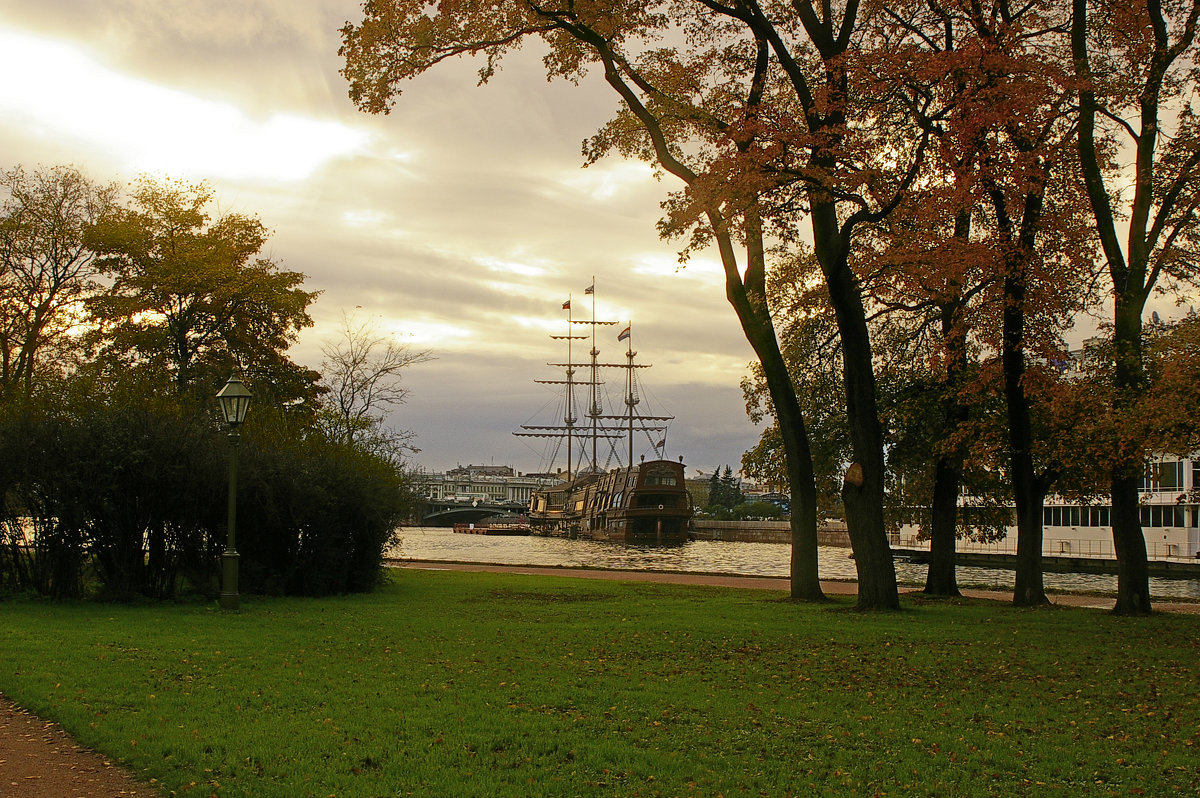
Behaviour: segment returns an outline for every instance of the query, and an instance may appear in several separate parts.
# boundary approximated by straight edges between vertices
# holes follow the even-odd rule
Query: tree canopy
[[[33,389],[35,375],[47,365],[66,356],[75,343],[72,333],[80,328],[84,315],[83,302],[99,288],[96,253],[84,244],[85,231],[112,208],[116,200],[117,188],[95,184],[74,167],[60,166],[28,172],[20,166],[0,171],[0,400],[15,392],[27,394]]]
[[[1064,359],[1063,333],[1076,313],[1095,303],[1097,226],[1116,296],[1115,357],[1126,364],[1140,339],[1140,309],[1158,277],[1188,279],[1193,266],[1197,152],[1191,107],[1198,3],[1092,3],[933,2],[885,4],[687,0],[652,2],[451,2],[433,6],[413,0],[378,0],[364,5],[362,20],[344,26],[342,50],[351,98],[366,112],[388,113],[405,84],[453,56],[478,56],[481,83],[493,78],[502,58],[532,38],[542,41],[547,75],[577,81],[598,70],[621,104],[612,119],[583,145],[588,163],[611,153],[645,160],[682,183],[665,201],[660,233],[685,238],[684,253],[714,245],[725,269],[726,293],[759,360],[747,397],[752,412],[771,415],[780,458],[762,451],[761,466],[785,470],[793,495],[793,597],[819,598],[813,554],[818,500],[813,424],[824,425],[822,410],[800,397],[808,381],[789,365],[777,332],[786,329],[789,292],[769,278],[811,246],[811,268],[792,275],[804,292],[817,280],[836,338],[844,444],[820,470],[836,465],[865,607],[895,607],[895,580],[885,535],[884,484],[904,459],[885,455],[881,396],[904,396],[879,382],[882,364],[875,335],[912,339],[921,381],[936,393],[938,423],[920,432],[936,451],[932,477],[934,561],[927,590],[952,593],[956,504],[971,463],[981,461],[968,444],[986,406],[1002,399],[1005,456],[987,466],[1004,475],[1018,510],[1019,603],[1041,604],[1041,502],[1064,466],[1045,441],[1065,408],[1080,405],[1044,365]],[[1131,196],[1128,256],[1117,251],[1111,203]],[[1158,110],[1169,106],[1176,112],[1165,146],[1156,150]],[[1136,169],[1120,169],[1121,135],[1136,152]],[[1132,387],[1137,370],[1118,365],[1116,383]],[[1124,562],[1144,561],[1144,552],[1119,544]],[[1130,193],[1113,188],[1122,174],[1137,174]],[[1114,508],[1130,497],[1127,467]],[[1142,591],[1136,566],[1123,590]]]
[[[191,593],[213,597],[224,538],[228,441],[213,394],[232,372],[244,377],[255,396],[252,422],[243,425],[241,579],[245,591],[314,594],[366,590],[377,584],[385,551],[398,524],[415,506],[405,468],[410,439],[381,432],[384,407],[405,397],[397,382],[403,369],[428,357],[360,333],[323,376],[292,361],[288,353],[300,330],[313,324],[307,310],[319,293],[303,289],[304,274],[287,271],[261,254],[269,233],[259,219],[239,213],[210,218],[211,189],[207,185],[139,178],[127,198],[114,186],[99,186],[70,167],[26,171],[19,167],[0,174],[0,346],[0,593],[21,590],[54,597],[170,598]],[[323,395],[340,387],[336,403]]]
[[[88,306],[98,326],[96,337],[103,358],[170,375],[180,396],[192,391],[206,397],[235,370],[259,376],[261,384],[286,400],[314,400],[316,374],[292,362],[285,353],[301,329],[313,325],[307,309],[319,293],[302,290],[303,274],[284,270],[260,254],[268,239],[268,231],[258,218],[232,213],[212,220],[206,210],[213,197],[210,186],[141,178],[135,183],[128,207],[119,207],[101,217],[87,232],[86,243],[99,257],[98,267],[113,279],[110,289],[91,298]]]

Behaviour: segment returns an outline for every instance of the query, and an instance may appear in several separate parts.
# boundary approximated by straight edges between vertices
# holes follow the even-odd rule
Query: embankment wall
[[[755,542],[791,544],[790,523],[785,521],[718,521],[702,519],[694,520],[695,536],[697,540],[716,540],[740,542]],[[822,524],[818,529],[818,545],[849,547],[850,543],[847,531],[843,524]]]

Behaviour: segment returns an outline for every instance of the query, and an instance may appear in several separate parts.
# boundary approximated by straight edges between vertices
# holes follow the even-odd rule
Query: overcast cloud
[[[611,160],[583,170],[579,144],[613,113],[616,99],[598,79],[578,87],[545,81],[535,47],[510,60],[487,87],[475,87],[476,63],[453,62],[407,87],[390,117],[369,117],[353,109],[338,69],[339,27],[359,14],[357,2],[271,0],[0,0],[0,166],[73,163],[98,180],[130,180],[141,172],[212,183],[221,211],[256,213],[274,232],[268,253],[286,268],[308,274],[307,288],[324,292],[312,308],[317,327],[305,332],[292,356],[314,366],[346,313],[357,314],[438,357],[405,375],[412,397],[394,416],[394,425],[417,432],[417,464],[432,471],[470,462],[509,464],[522,471],[544,469],[539,450],[510,434],[547,402],[546,390],[532,381],[553,376],[546,364],[563,358],[548,335],[564,331],[563,300],[574,295],[577,319],[585,307],[583,291],[595,275],[598,317],[632,323],[640,361],[655,365],[645,376],[652,395],[676,418],[668,439],[668,456],[682,456],[692,470],[737,463],[758,433],[745,417],[738,384],[752,355],[725,300],[721,276],[713,259],[702,257],[677,270],[675,246],[656,237],[659,203],[675,185],[656,182],[645,165]],[[621,355],[614,334],[600,345],[610,359]]]

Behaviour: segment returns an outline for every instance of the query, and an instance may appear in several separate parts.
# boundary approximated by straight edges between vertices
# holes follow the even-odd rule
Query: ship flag
[[[585,290],[585,294],[589,295],[594,293],[594,281],[592,284],[588,286]]]
[[[571,301],[569,298],[567,301],[563,302],[562,307],[562,309],[570,309],[571,307]]]
[[[618,341],[623,341],[629,338],[631,333],[631,326],[626,326],[620,333],[618,336]]]

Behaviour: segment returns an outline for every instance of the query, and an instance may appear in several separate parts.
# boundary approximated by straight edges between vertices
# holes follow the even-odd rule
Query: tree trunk
[[[791,493],[791,598],[817,601],[825,598],[820,585],[818,567],[817,518],[816,486],[807,432],[797,397],[771,325],[751,313],[744,316],[738,304],[734,303],[747,338],[753,346],[762,366],[784,445]]]
[[[816,601],[825,599],[819,580],[818,563],[816,487],[809,443],[801,409],[776,336],[765,293],[765,264],[761,235],[756,214],[748,214],[746,230],[748,267],[745,281],[739,276],[732,240],[714,210],[711,217],[726,278],[726,296],[737,315],[745,335],[761,363],[784,445],[791,494],[791,598]]]
[[[1118,566],[1117,600],[1113,610],[1115,614],[1135,615],[1152,613],[1147,552],[1141,522],[1137,472],[1132,470],[1141,464],[1118,463],[1113,469],[1111,476],[1112,531]],[[1116,355],[1115,372],[1117,415],[1128,412],[1129,398],[1136,393],[1142,381],[1141,311],[1143,303],[1118,292],[1115,304],[1114,347]]]
[[[964,458],[959,445],[937,457],[931,510],[930,555],[925,594],[956,597],[960,595],[956,579],[956,548],[958,501],[961,487]],[[943,344],[947,351],[947,368],[942,387],[943,422],[940,436],[944,444],[969,419],[969,409],[958,397],[960,382],[969,364],[965,334],[960,325],[964,302],[960,300],[944,304],[941,309],[941,332]],[[966,239],[969,234],[970,215],[962,212],[956,221],[956,237]]]
[[[1036,606],[1048,603],[1043,584],[1042,553],[1043,540],[1042,511],[1044,493],[1035,474],[1032,452],[1033,439],[1029,405],[1023,383],[1025,369],[1024,352],[1024,286],[1020,279],[1011,273],[1004,279],[1004,297],[1002,359],[1005,395],[1009,423],[1010,469],[1017,515],[1017,556],[1013,604],[1020,606]],[[1020,270],[1020,266],[1010,263],[1010,269]]]
[[[884,523],[883,504],[885,465],[882,443],[882,433],[877,410],[871,345],[859,284],[847,261],[848,246],[838,230],[835,205],[821,202],[813,207],[814,248],[823,269],[832,305],[835,311],[843,353],[843,375],[847,415],[854,459],[843,483],[842,494],[858,578],[858,609],[898,609],[899,601],[894,562]]]
[[[932,501],[932,510],[929,565],[924,593],[931,595],[956,597],[960,595],[956,579],[956,542],[958,503],[962,472],[962,458],[954,455],[944,455],[938,458],[935,468],[935,480]]]
[[[1141,615],[1152,613],[1147,552],[1139,517],[1140,513],[1137,477],[1114,473],[1112,481],[1112,517],[1114,546],[1118,562],[1118,583],[1117,598],[1113,613],[1123,615]]]
[[[1019,478],[1015,472],[1013,477],[1018,531],[1016,572],[1013,604],[1017,606],[1038,606],[1048,604],[1049,600],[1044,591],[1042,551],[1043,541],[1042,510],[1045,492],[1038,490],[1038,480],[1028,480],[1029,471],[1024,469]]]

